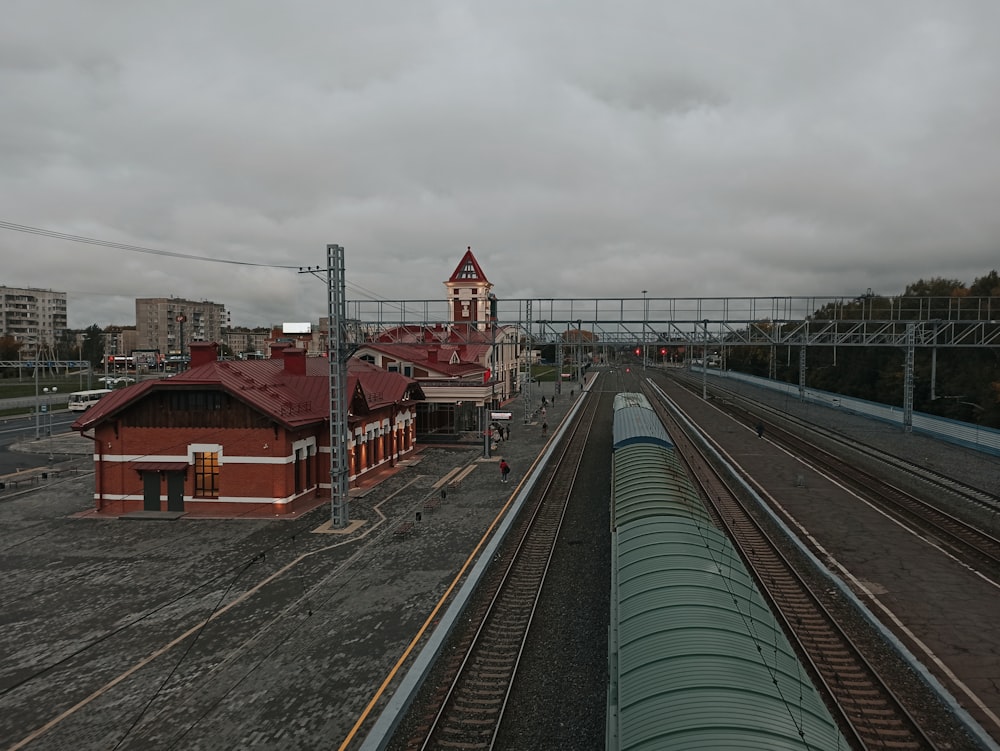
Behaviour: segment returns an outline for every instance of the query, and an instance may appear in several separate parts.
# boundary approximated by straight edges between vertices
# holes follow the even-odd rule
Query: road
[[[14,472],[21,469],[44,466],[51,464],[48,452],[36,453],[19,452],[10,450],[11,444],[34,440],[36,435],[36,424],[34,415],[0,418],[0,475]],[[45,442],[51,424],[51,435],[67,432],[78,414],[66,411],[39,414],[38,432],[39,440]],[[63,458],[57,454],[56,460]]]

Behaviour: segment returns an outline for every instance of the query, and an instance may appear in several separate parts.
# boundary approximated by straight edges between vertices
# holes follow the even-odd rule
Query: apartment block
[[[9,335],[20,341],[37,342],[43,345],[53,345],[62,337],[67,325],[67,293],[44,289],[0,286],[0,335]]]
[[[272,329],[265,327],[250,328],[237,326],[228,328],[223,342],[233,354],[239,357],[269,357],[269,346],[272,336]]]
[[[208,301],[193,301],[180,298],[171,297],[167,298],[137,298],[135,302],[136,308],[136,349],[157,349],[165,356],[176,355],[189,356],[189,343],[195,341],[223,341],[222,328],[228,325],[228,316],[224,305]]]

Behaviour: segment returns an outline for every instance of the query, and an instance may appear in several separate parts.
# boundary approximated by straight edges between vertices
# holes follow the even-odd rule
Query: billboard
[[[282,333],[287,334],[311,334],[311,323],[307,322],[286,322],[282,324]]]

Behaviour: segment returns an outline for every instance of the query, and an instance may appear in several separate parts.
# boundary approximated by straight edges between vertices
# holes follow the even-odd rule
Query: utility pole
[[[35,438],[37,441],[40,437],[40,423],[39,378],[39,360],[40,356],[39,345],[39,341],[36,337],[35,344],[34,369],[35,401]]]
[[[648,323],[648,316],[649,318],[648,307],[647,290],[643,289],[641,292],[643,296],[643,316],[642,337],[641,341],[642,347],[641,355],[642,357],[642,371],[644,372],[646,368],[647,355],[646,344],[646,327]]]
[[[175,320],[179,325],[179,347],[180,359],[178,363],[178,372],[185,370],[184,363],[184,324],[188,318],[182,313],[176,316]]]
[[[329,420],[331,496],[331,523],[334,528],[345,528],[349,522],[349,486],[348,429],[347,362],[351,353],[344,334],[346,326],[346,290],[344,250],[342,246],[330,244],[327,248],[326,280],[328,297],[328,314],[327,347],[329,374]],[[319,267],[299,268],[299,273],[317,274]]]
[[[526,324],[525,328],[526,340],[526,348],[524,358],[524,368],[523,379],[520,384],[521,390],[522,402],[524,409],[524,425],[530,421],[531,405],[531,381],[533,369],[533,341],[532,302],[529,298],[526,302]]]
[[[582,386],[584,382],[583,373],[583,348],[582,325],[582,319],[577,319],[577,326],[576,358],[577,368],[576,372],[579,383]]]
[[[702,370],[702,396],[703,400],[707,400],[707,356],[708,334],[708,319],[703,319],[703,337],[702,360],[701,364]]]

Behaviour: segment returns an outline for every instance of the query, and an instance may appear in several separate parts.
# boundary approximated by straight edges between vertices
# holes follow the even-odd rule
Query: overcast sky
[[[1000,256],[1000,4],[993,0],[822,2],[805,0],[575,1],[233,0],[6,0],[0,34],[0,221],[169,252],[280,266],[324,265],[327,242],[345,246],[348,298],[440,299],[445,281],[470,245],[499,297],[651,297],[896,294],[915,279],[939,276],[970,282],[997,267]],[[323,284],[294,270],[214,263],[138,253],[0,229],[0,284],[67,291],[70,327],[134,323],[134,297],[173,296],[225,303],[236,326],[315,320],[327,309]]]

